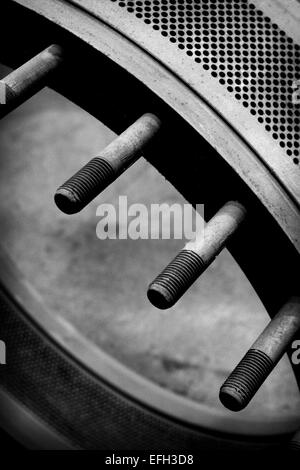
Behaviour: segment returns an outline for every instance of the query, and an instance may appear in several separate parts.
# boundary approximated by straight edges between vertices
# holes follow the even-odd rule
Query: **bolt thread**
[[[288,448],[289,450],[296,451],[300,451],[300,441],[298,440],[294,440],[292,439],[289,443]]]
[[[108,161],[100,157],[95,157],[61,186],[57,189],[55,196],[55,201],[60,210],[69,214],[78,212],[84,208],[89,203],[115,179],[115,171]]]
[[[224,406],[233,411],[239,411],[246,407],[267,377],[273,369],[275,365],[268,355],[259,350],[250,349],[224,383],[220,390],[220,399]]]
[[[168,308],[175,304],[178,300],[186,291],[205,269],[205,264],[200,256],[193,251],[189,250],[182,250],[166,268],[156,278],[149,286],[147,294],[150,301],[153,305],[159,308],[164,309]]]

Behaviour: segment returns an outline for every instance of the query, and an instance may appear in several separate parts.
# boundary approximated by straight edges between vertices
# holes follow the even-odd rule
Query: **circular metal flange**
[[[79,38],[85,43],[97,50],[127,71],[141,83],[151,90],[181,116],[215,148],[242,179],[272,215],[269,219],[261,207],[254,205],[258,212],[254,215],[274,237],[274,244],[283,248],[283,253],[276,253],[276,264],[279,268],[279,274],[295,255],[294,247],[299,250],[299,222],[298,201],[294,189],[294,177],[290,171],[291,165],[284,165],[284,169],[280,171],[276,143],[272,142],[271,149],[275,152],[274,163],[270,172],[270,163],[263,153],[254,148],[246,131],[238,128],[238,121],[233,127],[232,120],[225,118],[226,104],[232,106],[232,100],[220,99],[225,89],[203,69],[199,76],[199,67],[195,71],[193,66],[190,77],[183,79],[179,70],[171,67],[170,60],[175,61],[182,71],[190,67],[192,58],[186,53],[184,59],[177,62],[179,50],[170,55],[165,52],[159,51],[169,57],[160,56],[158,61],[153,50],[149,51],[145,44],[146,38],[137,45],[138,39],[133,35],[144,32],[146,23],[141,22],[141,18],[136,18],[128,23],[128,15],[134,18],[131,11],[125,11],[124,5],[111,5],[115,2],[103,2],[103,12],[96,11],[97,2],[92,2],[83,8],[78,8],[79,2],[69,2],[41,0],[37,6],[26,0],[21,0],[15,3],[24,4]],[[266,306],[271,316],[277,311],[277,307],[288,294],[291,285],[289,276],[280,277],[281,292],[277,291],[276,279],[272,277],[273,265],[271,247],[268,253],[268,237],[266,233],[258,235],[253,227],[254,217],[250,218],[250,222],[231,246],[232,251],[241,262],[241,266],[249,275]],[[54,87],[108,124],[118,132],[131,116],[117,116],[105,109],[100,110],[101,100],[93,103],[86,86],[90,78],[82,81],[84,85],[82,90],[74,89],[78,82],[73,87],[59,82],[54,83]],[[59,335],[49,328],[48,321],[42,322],[40,313],[33,309],[31,313],[42,325],[50,331],[50,337],[57,342]],[[154,159],[154,163],[170,177],[178,172],[178,167],[169,169]],[[193,202],[198,202],[199,191],[191,192],[183,184],[186,196]],[[252,250],[245,252],[245,240],[252,241],[260,266],[253,258]],[[240,116],[241,125],[248,121],[241,118],[248,109],[241,110],[240,103],[235,103],[238,107],[231,117]],[[168,41],[161,35],[159,42],[148,39],[158,49]],[[112,19],[128,26],[120,35],[116,30],[120,27],[120,23],[112,25]],[[263,284],[266,272],[270,276],[272,287],[265,288]],[[111,103],[113,108],[116,104],[123,106],[126,101],[125,97],[116,103],[121,94],[116,93],[115,103]],[[262,131],[265,144],[269,138],[268,132],[260,129],[259,134],[261,142]],[[248,130],[256,128],[253,122],[254,116],[247,122]],[[286,236],[282,236],[278,226],[282,229],[292,243],[288,244]],[[174,184],[181,190],[180,178],[176,178]],[[201,93],[196,89],[194,80],[202,87]],[[213,103],[213,99],[219,99],[219,106]],[[149,35],[154,34],[157,39],[158,32],[154,30]],[[134,82],[132,89],[138,88],[138,83]],[[170,40],[167,47],[175,48]],[[108,380],[119,388],[113,381],[111,375]],[[164,405],[171,403],[169,396]],[[184,179],[190,172],[186,173],[180,177]],[[112,17],[104,17],[107,11]],[[273,225],[272,217],[277,221]],[[103,96],[103,103],[108,103]],[[88,362],[91,369],[93,362]]]
[[[260,199],[300,252],[300,218],[299,214],[300,194],[299,190],[300,172],[297,161],[299,150],[299,106],[293,103],[293,85],[299,78],[300,46],[258,9],[246,0],[239,2],[214,2],[210,8],[210,2],[141,2],[120,2],[105,0],[100,4],[92,0],[55,1],[41,0],[38,5],[28,0],[15,0],[19,3],[50,19],[86,41],[123,67],[140,80],[166,102],[207,140],[234,169]],[[121,38],[114,31],[118,31],[125,37]],[[114,29],[110,31],[105,25]]]

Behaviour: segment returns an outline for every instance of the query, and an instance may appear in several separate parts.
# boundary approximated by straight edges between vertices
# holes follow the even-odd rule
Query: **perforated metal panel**
[[[294,103],[292,98],[300,76],[300,47],[283,31],[251,3],[246,0],[169,0],[127,1],[111,0],[145,22],[183,50],[214,77],[247,109],[272,136],[295,164],[299,165],[300,127],[300,106]]]

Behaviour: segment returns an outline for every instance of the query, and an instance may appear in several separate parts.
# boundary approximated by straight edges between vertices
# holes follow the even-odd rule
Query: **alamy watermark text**
[[[175,203],[171,204],[166,203],[145,205],[140,203],[128,204],[127,196],[120,196],[116,205],[109,203],[100,204],[96,211],[96,215],[100,218],[96,228],[96,234],[99,240],[112,239],[130,239],[134,240],[141,239],[182,239],[191,240],[199,236],[203,233],[204,221],[202,216],[203,212],[203,204],[198,204],[195,211],[192,205]]]

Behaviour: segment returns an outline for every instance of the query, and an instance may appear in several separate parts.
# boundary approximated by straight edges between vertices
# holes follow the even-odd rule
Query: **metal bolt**
[[[80,211],[140,157],[142,151],[150,142],[160,129],[161,125],[159,118],[152,114],[148,113],[141,117],[102,151],[101,156],[94,158],[63,184],[58,189],[55,194],[55,202],[59,209],[67,214],[72,214]]]
[[[280,310],[267,326],[240,362],[221,387],[220,392],[220,400],[225,407],[233,411],[239,411],[245,408],[261,386],[286,351],[294,336],[300,327],[300,297],[292,297]]]
[[[37,92],[45,86],[50,75],[63,62],[63,51],[61,47],[57,45],[52,45],[12,72],[0,81],[0,93],[1,97],[0,112],[0,116],[3,117]]]
[[[300,451],[300,430],[298,430],[294,435],[289,443],[289,450],[296,451]]]
[[[171,308],[187,290],[206,269],[220,252],[244,219],[246,214],[246,210],[239,202],[231,201],[224,205],[206,225],[203,236],[187,243],[183,249],[155,280],[150,284],[147,294],[148,298],[152,304],[158,308],[163,309]]]

